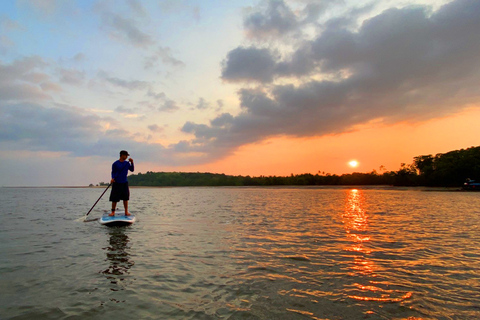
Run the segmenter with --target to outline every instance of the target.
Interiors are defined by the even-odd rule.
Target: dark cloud
[[[327,23],[327,27],[314,41],[307,41],[288,59],[281,60],[268,50],[251,47],[247,49],[240,47],[231,51],[224,64],[222,77],[228,81],[243,81],[254,80],[266,82],[285,76],[304,76],[317,75],[330,76],[346,71],[353,78],[390,78],[389,82],[442,72],[446,69],[456,69],[462,66],[479,63],[475,51],[480,46],[478,33],[474,32],[480,23],[476,16],[479,10],[479,3],[472,0],[457,0],[445,6],[430,16],[426,7],[414,7],[402,9],[390,9],[364,22],[356,33]]]
[[[300,24],[298,18],[292,10],[287,6],[283,0],[268,0],[260,10],[250,13],[244,20],[244,28],[248,36],[254,38],[261,38],[276,37],[297,30]]]
[[[283,0],[264,0],[247,14],[244,19],[244,29],[248,38],[256,41],[271,40],[285,40],[290,41],[302,36],[304,32],[303,28],[307,26],[318,26],[318,19],[334,4],[338,5],[338,1],[334,0],[319,0],[297,1],[297,6],[293,8]]]
[[[318,136],[349,131],[357,125],[379,118],[385,122],[420,121],[442,116],[460,111],[464,106],[480,103],[480,54],[480,2],[475,0],[455,0],[432,13],[429,8],[419,6],[387,10],[364,21],[356,31],[338,28],[338,24],[326,22],[316,39],[303,42],[288,59],[281,59],[265,49],[239,47],[228,54],[222,73],[223,79],[230,81],[253,81],[269,83],[281,78],[296,79],[296,85],[271,85],[254,89],[239,90],[242,112],[237,115],[224,114],[210,121],[209,125],[187,122],[181,130],[195,136],[190,142],[183,141],[177,149],[186,152],[199,152],[215,157],[227,154],[239,146],[274,136]]]
[[[338,4],[338,1],[334,0],[321,0],[319,1],[308,1],[302,11],[303,20],[301,24],[310,24],[308,23],[316,24],[320,16],[324,14],[330,6],[334,4]]]
[[[233,82],[238,81],[248,81],[271,82],[276,72],[277,64],[277,60],[268,49],[261,49],[253,47],[239,47],[229,52],[226,59],[222,64],[222,79]]]

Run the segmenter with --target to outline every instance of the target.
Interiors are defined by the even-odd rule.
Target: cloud
[[[429,8],[417,6],[400,9],[389,9],[363,23],[358,31],[351,31],[329,21],[325,25],[321,34],[311,41],[304,41],[300,47],[295,50],[291,57],[281,60],[279,56],[267,49],[252,47],[247,48],[239,47],[229,52],[226,59],[223,63],[222,78],[227,81],[249,81],[270,82],[281,77],[318,75],[327,76],[334,76],[342,72],[346,72],[357,78],[387,75],[394,82],[402,72],[404,77],[427,72],[433,73],[437,70],[443,70],[447,67],[456,68],[460,65],[465,65],[471,62],[477,63],[474,51],[478,43],[478,36],[471,30],[479,25],[478,19],[471,15],[478,13],[478,3],[472,0],[457,0],[446,5],[430,16]],[[472,61],[460,63],[456,60],[465,55]],[[450,65],[442,66],[448,61]],[[433,66],[427,70],[428,66]]]
[[[15,47],[15,42],[10,38],[9,33],[16,30],[25,30],[18,22],[11,19],[7,16],[2,14],[0,17],[0,53],[5,54],[11,49]]]
[[[275,136],[292,136],[296,137],[315,136],[346,132],[354,129],[357,125],[380,119],[387,123],[403,121],[420,121],[442,116],[460,111],[464,106],[480,103],[480,55],[480,2],[473,0],[455,0],[432,13],[428,7],[418,6],[386,10],[364,21],[357,30],[347,30],[327,21],[317,36],[312,40],[301,43],[289,58],[280,58],[267,49],[251,47],[240,47],[229,52],[223,66],[222,79],[229,81],[256,81],[261,85],[256,89],[240,89],[239,94],[242,110],[238,115],[223,114],[211,120],[208,125],[186,122],[181,131],[194,135],[193,140],[180,142],[176,149],[185,152],[198,152],[207,157],[215,157],[227,155],[239,146]],[[292,80],[292,84],[277,84],[277,80]]]
[[[168,99],[158,108],[159,111],[166,112],[173,112],[180,109],[176,103],[175,101]]]
[[[54,82],[46,81],[44,81],[39,85],[42,90],[46,92],[48,91],[53,92],[62,92],[63,90],[63,88],[58,84]]]
[[[198,24],[200,22],[201,18],[200,7],[196,6],[193,9],[193,18],[196,22]]]
[[[318,18],[326,13],[328,9],[334,5],[339,5],[339,2],[335,0],[313,0],[289,2],[282,0],[263,0],[256,8],[251,8],[244,18],[243,25],[247,38],[254,41],[283,40],[291,41],[303,37],[304,32],[303,28],[310,26],[318,27]],[[345,4],[340,1],[340,5]]]
[[[260,39],[272,37],[277,37],[291,32],[297,30],[300,24],[296,15],[283,0],[269,0],[257,11],[250,13],[244,20],[244,28],[248,36],[252,38],[260,38]]]
[[[152,90],[150,89],[147,94],[147,96],[151,97],[155,100],[161,100],[166,99],[166,94],[164,92],[156,93]]]
[[[33,0],[35,1],[19,0],[21,1],[17,1],[22,5],[27,6],[38,12],[43,15],[51,15],[55,13],[58,8],[62,3],[62,1],[58,0]]]
[[[87,151],[89,145],[93,145],[96,139],[100,134],[102,127],[100,118],[91,114],[83,114],[74,109],[58,108],[46,108],[36,104],[31,104],[24,103],[20,104],[8,104],[0,106],[0,140],[1,144],[10,143],[20,150],[24,149],[31,150],[62,151],[68,151],[80,156]]]
[[[132,108],[128,108],[123,106],[118,106],[114,111],[122,114],[131,115],[136,114],[136,110]]]
[[[161,127],[156,124],[152,124],[154,125],[150,125],[149,124],[148,129],[153,132],[159,133],[164,131],[164,128]]]
[[[85,73],[81,71],[73,69],[69,69],[61,68],[58,71],[58,72],[60,76],[60,81],[67,84],[72,85],[82,85],[85,81]]]
[[[147,15],[146,11],[145,10],[140,1],[136,0],[128,0],[127,3],[130,9],[137,15],[141,17],[146,17]]]
[[[119,150],[126,149],[132,154],[144,159],[157,159],[159,163],[175,164],[175,154],[158,143],[149,143],[137,141],[135,136],[126,130],[117,128],[105,129],[107,124],[112,120],[108,118],[102,118],[79,108],[71,107],[65,105],[51,108],[47,108],[37,104],[21,103],[23,104],[10,104],[0,105],[0,148],[4,151],[27,150],[31,151],[64,152],[71,156],[78,157],[96,156],[109,157],[117,155]]]
[[[117,87],[130,90],[149,90],[151,85],[149,82],[138,80],[127,80],[115,77],[110,76],[109,74],[103,71],[98,72],[98,77],[108,83]]]
[[[228,53],[227,58],[222,63],[222,79],[233,82],[238,81],[250,81],[269,82],[273,81],[277,64],[277,60],[268,49],[261,49],[253,47],[238,47]]]
[[[137,47],[141,48],[145,48],[151,46],[154,42],[151,36],[140,29],[137,24],[134,20],[123,17],[121,15],[105,11],[102,15],[102,19],[105,25],[109,29],[111,34],[114,38],[123,40]]]
[[[222,110],[224,106],[224,101],[220,99],[216,101],[217,105],[216,112],[217,110],[217,112]]]
[[[199,98],[199,100],[196,106],[195,105],[195,109],[202,110],[208,109],[210,106],[210,104],[203,98]]]
[[[74,61],[77,62],[82,62],[86,60],[86,55],[82,53],[77,53],[73,58]]]
[[[23,30],[24,28],[20,26],[20,25],[18,22],[11,19],[7,16],[3,15],[0,15],[0,30],[3,32],[7,32],[15,30]]]
[[[177,103],[173,100],[167,97],[167,95],[163,92],[157,93],[150,88],[145,96],[152,98],[153,101],[142,101],[137,104],[148,108],[152,110],[156,110],[162,112],[168,112],[172,113],[180,109]]]
[[[157,65],[159,60],[160,60],[166,65],[170,65],[176,67],[184,67],[185,63],[180,60],[179,60],[174,57],[173,56],[171,48],[167,47],[158,47],[154,55],[145,58],[145,62],[144,65],[145,69],[150,69],[156,66]]]
[[[51,77],[42,70],[48,65],[40,57],[27,57],[15,61],[10,64],[2,64],[0,61],[0,102],[36,101],[43,100],[47,100],[51,98],[42,88],[42,83],[48,88],[47,84],[51,84]]]
[[[0,35],[0,54],[6,54],[10,49],[10,48],[14,47],[15,44],[14,43],[10,38],[4,35]]]

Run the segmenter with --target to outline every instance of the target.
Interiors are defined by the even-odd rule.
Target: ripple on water
[[[5,212],[16,213],[1,226],[0,311],[10,319],[107,319],[112,318],[175,319],[480,319],[480,299],[477,292],[480,287],[480,237],[476,223],[480,199],[461,193],[325,188],[312,189],[286,188],[132,188],[131,208],[140,219],[130,228],[106,228],[95,222],[84,223],[76,221],[98,198],[98,189],[7,189],[0,196]],[[110,205],[106,199],[90,216],[97,217]],[[11,200],[16,197],[25,201]]]

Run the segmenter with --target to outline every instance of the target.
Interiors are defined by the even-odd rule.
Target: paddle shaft
[[[93,209],[103,196],[112,184],[110,183],[99,198],[98,199],[88,212],[85,217],[88,216]]]

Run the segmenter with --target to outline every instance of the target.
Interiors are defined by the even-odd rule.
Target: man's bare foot
[[[115,216],[115,213],[114,212],[111,213],[107,216],[112,216],[110,217]]]
[[[126,211],[125,216],[130,216],[131,215],[128,211],[127,213]]]

